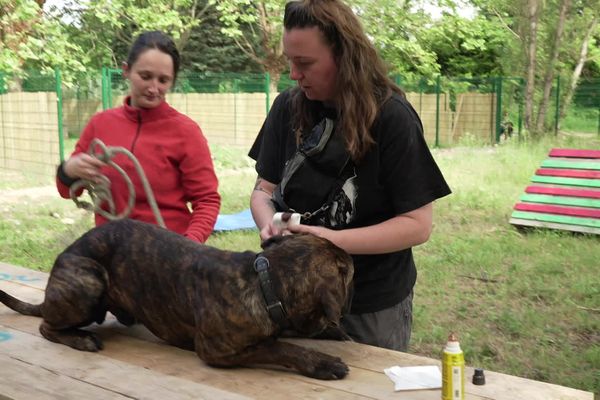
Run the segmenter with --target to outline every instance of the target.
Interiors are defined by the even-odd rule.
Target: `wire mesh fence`
[[[127,82],[123,79],[121,70],[105,68],[97,73],[70,77],[66,82],[62,80],[60,72],[30,72],[17,76],[0,75],[0,168],[31,171],[43,174],[53,173],[57,164],[65,157],[63,144],[64,138],[77,138],[93,114],[121,104],[128,90]],[[403,88],[407,97],[422,119],[426,141],[433,147],[448,147],[465,142],[470,143],[491,144],[523,134],[523,96],[525,83],[523,79],[510,77],[407,79],[395,76],[395,81]],[[166,99],[171,105],[197,122],[210,143],[249,147],[254,140],[277,94],[296,83],[283,75],[276,82],[267,74],[229,74],[194,73],[183,71]],[[569,119],[571,115],[585,115],[588,119],[587,126],[600,127],[600,80],[580,83],[563,124],[569,128],[582,118]],[[548,126],[553,126],[557,120],[561,85],[555,85],[552,104],[556,103],[556,110],[548,113]],[[596,124],[588,121],[595,118]]]
[[[46,73],[34,71],[29,71],[10,80],[5,76],[0,76],[0,167],[6,170],[21,171],[33,171],[43,174],[52,174],[60,157],[59,110],[57,106],[57,79],[55,73]]]
[[[561,121],[561,129],[582,134],[595,134],[600,135],[600,79],[593,79],[587,78],[579,81],[568,108],[562,112],[564,118]]]

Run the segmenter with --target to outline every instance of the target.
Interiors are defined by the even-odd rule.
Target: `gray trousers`
[[[412,304],[413,294],[412,290],[408,297],[392,307],[374,313],[354,314],[348,314],[344,315],[341,322],[348,335],[357,342],[404,352],[408,350],[411,333],[412,323]]]

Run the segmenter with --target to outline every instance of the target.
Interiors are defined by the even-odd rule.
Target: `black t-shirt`
[[[450,190],[432,156],[424,139],[422,124],[417,114],[408,101],[395,93],[381,108],[371,130],[371,134],[376,143],[361,161],[355,164],[350,193],[352,213],[339,228],[352,228],[374,225],[396,216],[419,208],[437,199],[450,194]],[[374,255],[354,255],[355,274],[354,279],[354,295],[350,313],[376,312],[397,304],[409,295],[416,281],[416,271],[411,248],[397,252]],[[287,90],[277,97],[249,153],[250,157],[256,160],[256,170],[259,176],[269,182],[279,184],[285,164],[296,153],[296,140],[291,123],[291,90]],[[329,110],[323,109],[322,114],[327,116]]]

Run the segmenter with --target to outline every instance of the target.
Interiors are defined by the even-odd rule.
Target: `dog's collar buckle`
[[[273,287],[269,269],[270,264],[267,258],[261,255],[258,255],[255,260],[254,265],[254,269],[258,274],[261,290],[266,303],[266,308],[271,319],[281,327],[286,328],[289,324],[286,312],[282,302],[278,299]]]

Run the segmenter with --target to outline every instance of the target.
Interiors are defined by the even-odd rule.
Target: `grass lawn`
[[[600,393],[600,237],[548,230],[520,232],[508,223],[512,208],[551,147],[600,148],[596,137],[570,137],[533,144],[520,144],[516,139],[497,147],[465,147],[433,150],[434,155],[454,193],[436,203],[434,209],[434,232],[429,242],[414,249],[418,272],[414,304],[414,322],[410,352],[438,359],[449,332],[458,332],[468,365]],[[92,225],[92,216],[76,208],[72,202],[50,196],[18,202],[0,203],[0,261],[37,269],[48,270],[57,254],[68,244]],[[213,153],[223,199],[222,213],[233,213],[247,208],[255,177],[250,160],[245,155],[245,149],[215,147]],[[209,240],[209,245],[234,250],[259,249],[257,231],[237,231],[215,234]],[[10,188],[15,176],[3,179],[0,173],[0,189]]]

